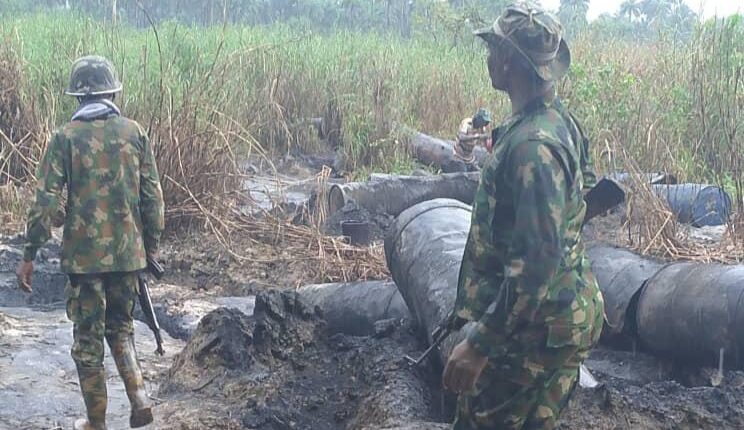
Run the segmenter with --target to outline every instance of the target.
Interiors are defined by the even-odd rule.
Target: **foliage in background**
[[[508,115],[506,100],[490,88],[485,65],[485,51],[469,32],[488,21],[482,17],[495,11],[497,2],[418,0],[411,21],[411,35],[365,31],[387,21],[384,14],[357,30],[316,31],[306,19],[260,26],[189,26],[168,20],[151,29],[104,22],[68,10],[1,19],[0,32],[3,42],[0,66],[13,80],[13,91],[5,91],[0,98],[0,130],[14,134],[1,142],[3,154],[15,157],[14,168],[38,157],[49,131],[66,120],[74,108],[74,100],[61,96],[71,62],[80,55],[95,52],[111,58],[124,76],[125,90],[122,101],[124,111],[148,127],[158,152],[172,204],[194,199],[206,203],[217,193],[235,193],[240,176],[234,152],[281,154],[297,150],[311,151],[320,147],[308,124],[312,118],[323,117],[340,129],[337,141],[349,171],[406,171],[413,167],[394,131],[397,123],[451,139],[460,120],[482,106],[490,107],[498,117]],[[700,24],[683,39],[674,31],[659,31],[653,39],[631,41],[608,31],[600,19],[572,36],[574,64],[570,76],[560,84],[560,92],[582,120],[594,143],[595,156],[602,171],[623,169],[621,153],[634,158],[643,170],[667,170],[689,180],[723,183],[742,200],[743,109],[744,24],[739,17]],[[633,28],[658,22],[649,10],[613,17]],[[358,20],[375,11],[368,2],[348,0],[338,4],[358,11]],[[7,165],[0,164],[1,181],[12,179]],[[171,219],[188,218],[188,211],[171,215]],[[183,183],[202,184],[188,191],[181,187]],[[370,2],[379,6],[404,4],[392,2]],[[396,29],[401,20],[390,18]],[[216,178],[227,173],[230,181]]]
[[[254,25],[266,25],[282,22],[328,32],[343,29],[359,31],[381,31],[409,37],[416,31],[430,30],[437,36],[449,35],[462,42],[474,25],[490,24],[511,0],[0,0],[0,13],[13,14],[43,10],[77,10],[105,20],[126,22],[139,27],[148,27],[150,18],[155,21],[174,20],[187,24],[212,25],[226,21]],[[654,38],[662,31],[672,31],[683,37],[691,35],[696,22],[696,14],[681,0],[625,0],[616,14],[607,14],[591,25],[614,32],[616,36]],[[572,38],[584,32],[589,26],[586,15],[589,7],[589,0],[561,0],[559,8],[556,12],[567,29],[568,36]]]

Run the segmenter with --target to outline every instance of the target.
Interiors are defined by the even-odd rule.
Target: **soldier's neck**
[[[555,94],[555,86],[550,82],[544,82],[536,85],[534,82],[522,82],[513,86],[508,92],[512,108],[512,114],[517,114],[521,112],[532,102],[537,99],[545,99],[552,98]]]

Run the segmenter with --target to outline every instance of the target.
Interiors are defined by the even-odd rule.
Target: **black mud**
[[[317,312],[304,305],[294,293],[270,292],[257,296],[254,318],[235,310],[221,308],[205,316],[184,351],[177,357],[159,396],[178,399],[169,405],[168,422],[180,421],[189,428],[204,426],[224,426],[216,428],[275,429],[329,429],[393,427],[419,421],[429,421],[436,413],[431,381],[404,362],[403,355],[416,352],[417,343],[408,324],[394,323],[374,337],[355,337],[339,334],[328,336],[323,322]],[[192,408],[197,404],[212,412],[198,417],[188,414],[180,414],[179,410]],[[231,416],[229,422],[219,418]]]
[[[578,390],[562,421],[561,429],[632,430],[729,429],[744,429],[744,376],[739,372],[730,372],[720,387],[686,387],[675,381],[655,382],[640,386],[599,374],[605,385],[595,390]]]
[[[0,306],[60,305],[64,302],[64,288],[67,281],[67,276],[59,272],[60,243],[54,240],[48,245],[39,250],[34,266],[34,273],[32,282],[33,288],[33,294],[26,294],[18,289],[15,273],[18,264],[23,258],[23,239],[20,235],[13,237],[0,237]]]
[[[191,266],[182,272],[192,285],[187,287],[175,276],[168,283],[154,286],[155,301],[167,331],[192,340],[186,346],[166,335],[166,358],[154,357],[152,336],[144,325],[137,323],[137,342],[150,391],[155,392],[156,429],[377,429],[426,430],[445,429],[452,413],[452,398],[443,398],[439,389],[440,368],[411,369],[402,360],[403,355],[421,353],[420,333],[408,323],[395,320],[380,322],[374,335],[361,337],[330,333],[320,314],[297,300],[295,293],[271,291],[256,283],[240,288],[227,267],[216,273],[224,256],[203,254],[201,258],[188,259]],[[66,278],[58,272],[58,244],[45,248],[36,264],[35,296],[24,296],[16,290],[14,270],[21,257],[20,238],[0,238],[0,405],[0,428],[67,428],[83,408],[70,355],[71,327],[61,307]],[[586,363],[603,386],[596,389],[578,389],[561,423],[561,429],[635,430],[668,429],[744,429],[744,373],[729,370],[720,382],[714,369],[681,369],[652,355],[599,348]],[[127,401],[112,364],[108,358],[112,429],[126,422]],[[254,316],[252,298],[228,299],[232,290],[257,292]],[[205,267],[215,268],[201,288],[192,275]],[[222,287],[214,285],[214,278],[224,283]]]

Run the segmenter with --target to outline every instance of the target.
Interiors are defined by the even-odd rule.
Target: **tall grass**
[[[731,191],[736,191],[741,195],[741,161],[744,157],[742,129],[744,122],[744,24],[737,17],[724,22],[711,22],[699,28],[692,40],[686,43],[663,39],[653,44],[638,46],[624,42],[605,41],[595,35],[587,35],[589,40],[580,40],[573,54],[579,59],[567,84],[565,94],[572,106],[584,120],[593,137],[601,163],[606,168],[622,168],[617,151],[627,152],[643,169],[668,169],[686,180],[722,183]]]
[[[57,97],[65,85],[70,64],[78,55],[93,52],[110,57],[120,70],[125,84],[124,109],[130,115],[146,123],[161,116],[163,98],[177,106],[185,99],[201,97],[200,109],[216,111],[238,122],[268,149],[282,153],[296,147],[312,146],[303,120],[321,115],[329,110],[339,110],[343,118],[344,141],[355,160],[371,157],[365,148],[369,142],[388,137],[392,122],[398,121],[433,132],[450,132],[463,114],[488,101],[490,94],[481,51],[446,49],[424,40],[406,42],[394,37],[347,32],[324,36],[296,31],[287,26],[261,27],[189,27],[168,23],[158,27],[159,46],[153,31],[119,27],[114,28],[70,14],[36,15],[3,22],[0,28],[7,42],[16,46],[25,63],[28,84],[25,93],[29,100],[37,100],[41,111],[53,113],[53,121],[63,122],[74,108],[74,100]],[[208,99],[202,98],[216,85],[225,90]]]
[[[220,172],[235,180],[239,169],[231,164],[236,152],[282,154],[295,150],[312,151],[321,146],[308,125],[308,119],[323,116],[340,128],[339,143],[349,171],[404,170],[413,166],[396,137],[394,124],[400,123],[451,139],[461,118],[472,114],[480,105],[492,108],[496,117],[508,115],[506,98],[491,90],[485,66],[485,50],[477,42],[453,44],[445,38],[433,39],[421,34],[408,41],[395,36],[349,32],[321,35],[286,25],[260,26],[191,27],[163,22],[154,30],[104,24],[70,13],[25,15],[0,21],[0,34],[6,47],[1,54],[20,60],[18,99],[40,129],[49,130],[67,120],[74,108],[74,99],[61,97],[71,62],[82,54],[97,53],[111,58],[121,72],[125,87],[122,103],[125,113],[141,122],[151,133],[165,175],[172,179],[166,191],[173,203],[190,199],[189,193],[177,184],[202,182],[197,198],[208,200],[211,192],[235,192],[240,181],[216,179]],[[643,44],[607,40],[600,35],[588,34],[573,43],[574,66],[570,75],[560,86],[560,92],[583,122],[594,143],[593,150],[600,171],[623,169],[620,153],[632,157],[642,170],[668,170],[687,180],[720,182],[737,195],[737,202],[742,205],[743,113],[744,23],[735,18],[702,26],[690,43],[663,39]],[[204,162],[213,163],[205,177]],[[43,147],[43,139],[36,137],[38,147]],[[187,213],[171,215],[187,218]]]

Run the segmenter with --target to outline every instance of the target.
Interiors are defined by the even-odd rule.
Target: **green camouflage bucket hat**
[[[473,127],[477,129],[483,128],[490,124],[492,120],[490,111],[484,108],[480,108],[474,116],[472,122]]]
[[[541,79],[548,81],[555,81],[565,76],[569,69],[571,61],[570,51],[563,37],[563,28],[559,21],[551,14],[529,3],[519,3],[508,6],[501,16],[495,21],[492,27],[477,30],[474,34],[482,38],[491,45],[498,46],[502,41],[507,41],[526,58]]]
[[[122,85],[118,78],[113,66],[106,58],[99,56],[86,56],[78,59],[73,63],[69,85],[64,94],[72,96],[80,96],[101,95],[119,93],[122,89]]]

